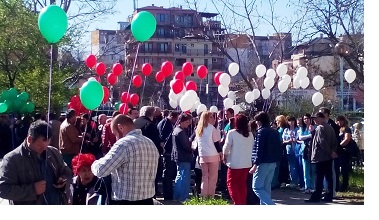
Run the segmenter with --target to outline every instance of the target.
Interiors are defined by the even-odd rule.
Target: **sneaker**
[[[304,191],[306,189],[304,187],[300,187],[299,189],[300,191]]]
[[[311,194],[311,190],[309,189],[305,189],[303,193],[306,194]]]
[[[286,187],[293,188],[297,188],[297,185],[295,184],[286,184]]]
[[[286,187],[286,183],[281,183],[280,188],[282,188]]]

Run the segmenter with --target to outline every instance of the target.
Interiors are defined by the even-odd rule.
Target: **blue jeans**
[[[315,164],[312,164],[310,160],[304,160],[304,159],[302,160],[303,162],[304,175],[305,187],[306,191],[307,189],[311,190],[315,190]]]
[[[258,165],[256,170],[253,176],[252,188],[256,195],[259,197],[261,206],[262,205],[275,205],[271,198],[271,183],[274,175],[276,164],[277,163],[260,163],[262,164]]]
[[[301,188],[304,188],[305,186],[304,176],[303,163],[303,155],[301,154],[296,154],[296,163],[298,174],[299,184]]]
[[[289,170],[291,182],[290,183],[297,186],[299,184],[298,171],[298,162],[295,154],[287,154],[287,158],[289,166]]]
[[[173,199],[179,201],[185,201],[189,196],[190,191],[191,175],[191,162],[178,162],[177,165],[177,175],[175,181],[174,192]]]

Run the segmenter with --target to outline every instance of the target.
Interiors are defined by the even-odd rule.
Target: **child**
[[[81,153],[72,158],[72,163],[73,171],[74,175],[72,183],[70,187],[71,191],[71,195],[69,199],[69,203],[73,205],[95,205],[100,204],[102,205],[107,204],[108,200],[107,195],[108,195],[106,186],[104,180],[95,176],[94,175],[91,170],[91,166],[96,159],[94,155],[90,154],[81,154]]]

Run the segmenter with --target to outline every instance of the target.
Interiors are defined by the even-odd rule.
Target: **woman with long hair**
[[[302,127],[299,128],[298,133],[299,142],[301,147],[300,148],[300,152],[303,156],[302,160],[304,177],[305,189],[304,193],[310,194],[311,193],[315,190],[315,164],[311,163],[312,138],[312,133],[315,129],[315,126],[313,122],[310,114],[306,113],[302,118],[304,123]]]
[[[336,192],[341,191],[339,192],[343,192],[347,191],[349,180],[349,173],[351,169],[351,163],[350,165],[351,156],[348,151],[347,148],[351,143],[352,139],[352,132],[350,128],[349,127],[349,123],[346,117],[342,115],[340,115],[336,117],[335,121],[338,126],[340,126],[339,138],[338,143],[339,141],[339,145],[337,149],[337,153],[338,157],[335,161],[336,183]],[[340,185],[339,177],[341,172],[342,176],[342,184]]]
[[[196,131],[196,136],[195,140],[197,144],[199,155],[199,162],[201,166],[202,174],[201,195],[204,197],[214,197],[217,182],[219,162],[220,162],[222,156],[222,152],[221,148],[219,144],[220,138],[214,126],[215,120],[212,112],[206,111],[201,114]]]
[[[227,173],[227,185],[229,193],[235,205],[246,205],[247,187],[246,185],[250,167],[252,166],[251,158],[251,154],[253,147],[254,141],[254,137],[249,130],[248,123],[249,123],[248,119],[245,115],[241,114],[237,114],[234,118],[234,122],[235,128],[229,131],[227,134],[225,143],[223,147],[223,160],[228,168]]]
[[[296,188],[297,187],[299,183],[298,170],[297,162],[296,161],[295,150],[297,143],[298,136],[297,131],[298,129],[295,117],[289,117],[288,120],[289,127],[285,129],[282,136],[283,142],[286,146],[286,152],[287,158],[289,165],[288,167],[291,181],[289,186],[292,188]]]
[[[280,162],[277,162],[273,179],[272,183],[272,187],[275,188],[285,187],[288,182],[289,177],[288,162],[286,152],[286,145],[283,143],[282,148],[282,158]],[[282,137],[284,130],[284,129],[288,127],[288,123],[286,117],[283,115],[280,115],[276,116],[275,120],[277,127],[278,128],[276,128],[279,133],[280,140],[283,142],[283,141]]]

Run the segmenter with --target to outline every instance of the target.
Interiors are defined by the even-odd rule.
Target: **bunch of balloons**
[[[11,88],[7,90],[3,90],[0,97],[0,113],[11,113],[18,112],[23,114],[24,113],[31,113],[33,112],[35,108],[35,104],[33,102],[29,101],[30,95],[26,92],[21,92],[19,95],[18,92],[15,88]]]

